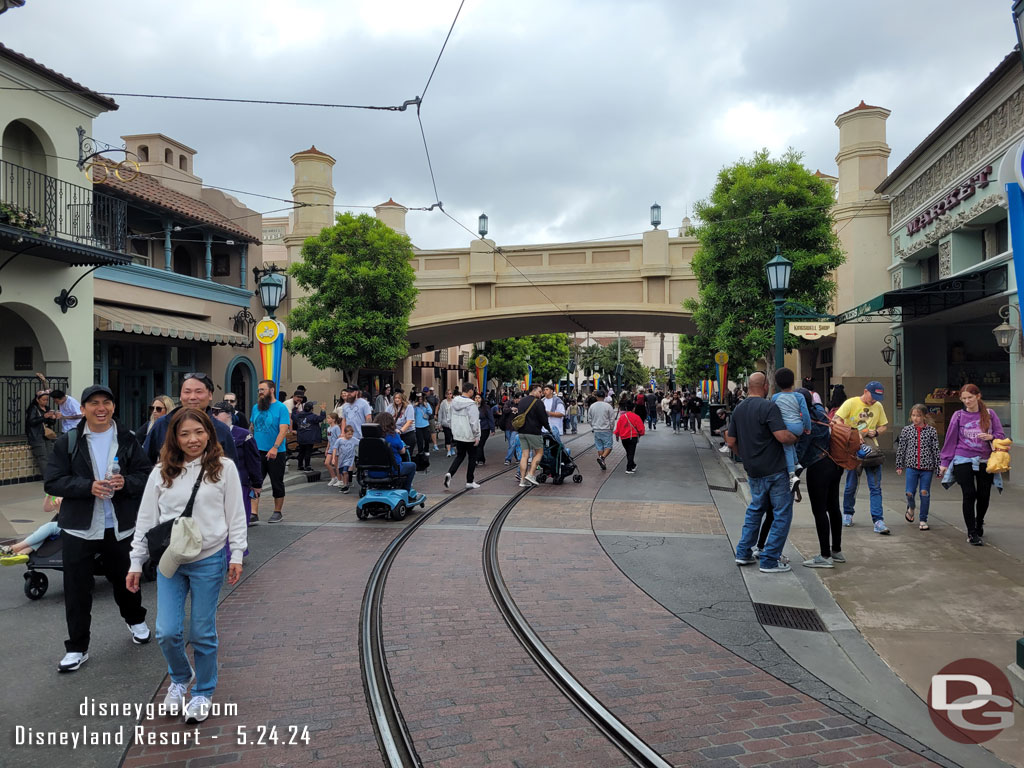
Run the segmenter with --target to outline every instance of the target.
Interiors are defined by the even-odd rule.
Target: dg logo
[[[980,659],[968,658],[954,661],[932,676],[927,702],[931,718],[938,729],[951,740],[966,744],[979,744],[997,736],[1014,723],[1012,688],[1004,672],[990,662]]]

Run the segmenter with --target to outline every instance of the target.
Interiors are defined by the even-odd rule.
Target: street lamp
[[[881,354],[885,363],[892,367],[894,357],[896,358],[895,367],[900,368],[899,349],[899,339],[890,334],[884,337],[883,341],[887,346],[881,350]],[[895,343],[895,349],[893,346]]]
[[[1022,354],[1022,344],[1021,340],[1022,334],[1020,327],[1021,316],[1019,308],[1015,306],[1007,304],[1000,308],[999,313],[1004,322],[992,330],[998,345],[1008,353],[1012,352],[1015,345],[1018,356]],[[1009,324],[1010,311],[1011,307],[1017,311],[1018,315],[1018,327],[1016,328]],[[1024,0],[1020,1],[1024,4]]]
[[[786,301],[785,296],[789,289],[792,262],[782,256],[780,246],[776,244],[776,254],[766,265],[766,272],[775,307],[775,369],[779,371],[784,365],[784,339],[783,312]]]
[[[488,218],[485,213],[481,213],[478,219],[478,232],[481,238],[483,238],[487,235],[488,231]]]
[[[259,296],[262,304],[269,317],[274,319],[276,310],[280,305],[286,293],[287,279],[282,268],[272,263],[269,267],[262,269],[258,267],[253,267],[254,280],[257,286],[255,294]]]
[[[1015,0],[1012,10],[1017,38],[1022,60],[1024,63],[1024,0]]]
[[[652,225],[656,230],[662,221],[662,207],[656,202],[650,207],[650,220]],[[1020,1],[1024,2],[1024,0]]]

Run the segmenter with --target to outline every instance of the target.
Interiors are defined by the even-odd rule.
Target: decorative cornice
[[[937,224],[925,235],[905,249],[901,248],[900,238],[896,237],[894,241],[894,251],[897,259],[904,261],[909,259],[918,252],[933,245],[945,236],[959,228],[982,213],[997,206],[1007,207],[1005,193],[992,193],[966,210],[962,210],[954,216],[946,216],[939,219]]]
[[[1017,90],[1000,104],[959,141],[923,172],[892,200],[892,216],[894,224],[901,223],[919,209],[941,196],[948,187],[982,165],[1002,147],[1021,135],[1024,124],[1024,87]]]

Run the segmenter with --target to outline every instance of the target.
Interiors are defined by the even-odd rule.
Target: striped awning
[[[112,331],[164,337],[217,344],[246,344],[250,341],[245,336],[203,320],[156,312],[152,312],[95,304],[94,309],[94,326],[96,331]]]

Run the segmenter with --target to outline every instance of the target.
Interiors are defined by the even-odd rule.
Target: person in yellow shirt
[[[839,408],[832,421],[844,423],[851,427],[858,429],[863,441],[868,444],[877,445],[877,436],[887,431],[888,420],[883,407],[884,395],[883,385],[877,381],[869,381],[862,395],[847,399]],[[870,512],[875,532],[882,535],[889,535],[890,531],[884,522],[883,515],[881,483],[882,466],[864,468],[857,470],[847,470],[843,509],[843,526],[852,526],[860,470],[865,473],[869,487],[870,501]]]

